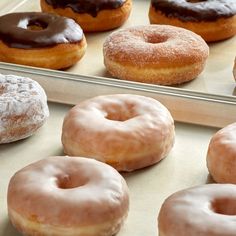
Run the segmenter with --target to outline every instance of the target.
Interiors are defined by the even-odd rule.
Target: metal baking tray
[[[36,80],[43,86],[47,93],[49,101],[53,101],[61,103],[74,104],[83,99],[101,94],[124,93],[135,93],[153,97],[161,101],[171,112],[177,121],[221,127],[226,125],[235,121],[236,113],[235,83],[232,72],[234,59],[236,50],[236,37],[220,42],[210,44],[210,56],[204,71],[198,78],[190,82],[174,87],[161,86],[127,81],[123,81],[113,78],[107,73],[103,62],[102,47],[105,37],[111,33],[111,31],[106,32],[85,34],[88,44],[88,48],[84,57],[74,66],[65,71],[58,71],[48,70],[4,63],[0,63],[0,73],[10,74],[11,73],[30,77]],[[132,13],[127,22],[122,26],[123,28],[135,25],[142,25],[149,24],[148,17],[148,12],[150,1],[144,0],[134,0]],[[23,11],[40,11],[39,1],[23,0],[24,1],[12,0],[11,2],[3,1],[0,4],[1,9],[0,14]]]

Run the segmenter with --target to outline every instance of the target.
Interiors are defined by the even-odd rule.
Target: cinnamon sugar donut
[[[171,195],[171,196],[166,199],[161,208],[158,219],[159,236],[177,236],[175,235],[184,236],[235,236],[236,218],[236,187],[232,184],[209,184],[200,186],[180,191]]]
[[[209,48],[202,38],[194,33],[184,29],[172,26],[162,25],[149,25],[147,26],[138,26],[120,30],[115,32],[108,36],[104,44],[104,63],[109,73],[113,76],[120,79],[165,85],[179,84],[196,78],[202,71],[209,53]]]
[[[0,75],[0,143],[7,143],[23,139],[31,135],[43,125],[45,121],[49,114],[47,103],[47,99],[44,91],[40,85],[36,81],[30,80],[32,79],[11,75]]]
[[[108,236],[113,235],[118,232],[124,221],[128,213],[129,203],[128,188],[122,176],[113,168],[103,163],[93,160],[85,158],[55,157],[50,157],[34,163],[18,171],[11,179],[9,184],[7,200],[8,204],[8,212],[11,222],[22,234],[32,236],[38,235],[43,236],[53,235],[54,236],[72,236],[76,235],[97,236]]]
[[[152,24],[165,24],[177,26],[185,28],[190,30],[202,36],[204,40],[208,42],[221,40],[226,39],[235,35],[236,33],[236,0],[212,0],[208,1],[204,0],[152,0],[149,12],[149,19]]]
[[[88,31],[92,32],[97,31],[103,31],[113,29],[118,27],[122,25],[128,18],[130,14],[132,6],[132,0],[98,0],[94,1],[88,0],[66,0],[68,1],[60,0],[40,0],[42,11],[47,12],[54,13],[74,19],[81,26],[84,31]]]
[[[111,165],[119,171],[130,171],[148,166],[156,163],[167,156],[173,145],[174,141],[174,123],[172,117],[167,109],[155,99],[137,95],[119,94],[111,95],[100,96],[81,102],[69,111],[64,120],[62,132],[62,143],[64,147],[64,152],[69,155],[76,156],[83,156],[96,159]]]
[[[233,123],[220,130],[212,137],[208,147],[207,160],[207,165],[209,172],[215,181],[221,183],[231,183],[236,184],[236,165],[235,167],[236,159],[236,123]]]
[[[0,61],[39,67],[54,69],[63,69],[71,66],[81,59],[85,52],[87,44],[82,30],[79,25],[72,20],[67,18],[45,13],[27,12],[23,13],[12,13],[0,17]]]

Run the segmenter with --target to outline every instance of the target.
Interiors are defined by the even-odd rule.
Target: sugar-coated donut
[[[159,236],[177,236],[175,235],[184,236],[235,236],[236,220],[236,186],[232,184],[208,184],[180,191],[172,195],[166,199],[161,208],[158,219]]]
[[[103,31],[113,29],[118,27],[122,25],[128,18],[130,14],[132,6],[132,0],[98,0],[94,1],[88,0],[66,0],[68,1],[60,0],[40,0],[42,11],[47,12],[54,13],[74,19],[81,26],[83,30],[88,32]]]
[[[85,37],[80,26],[71,19],[47,13],[26,12],[24,13],[12,13],[0,17],[0,61],[38,67],[54,69],[61,69],[69,67],[76,63],[84,54],[87,46]]]
[[[51,235],[56,236],[73,236],[78,235],[85,236],[111,236],[118,232],[124,221],[128,213],[129,203],[128,188],[124,179],[115,169],[105,164],[92,159],[82,158],[72,158],[71,157],[50,157],[34,163],[18,171],[11,179],[9,184],[7,197],[9,218],[12,223],[19,231],[25,235],[34,236],[36,235],[45,236]]]
[[[235,35],[236,33],[236,1],[234,0],[169,0],[152,0],[151,3],[149,13],[149,19],[152,24],[165,24],[177,26],[185,28],[190,30],[202,36],[204,40],[208,42],[221,40],[226,39]]]
[[[62,143],[64,147],[64,152],[69,155],[76,156],[83,156],[96,159],[111,165],[119,171],[130,171],[148,166],[158,162],[168,154],[174,143],[174,123],[172,117],[167,109],[155,99],[137,95],[119,94],[111,95],[100,96],[81,102],[69,111],[64,120],[62,132]]]
[[[0,75],[0,143],[7,143],[23,139],[31,135],[43,125],[49,115],[47,103],[47,98],[45,93],[43,89],[37,82],[30,79],[13,75]]]
[[[208,147],[207,158],[207,165],[209,172],[215,181],[221,183],[231,183],[236,184],[236,164],[235,166],[236,160],[236,123],[233,123],[218,131],[211,139]]]
[[[194,33],[185,29],[172,26],[162,25],[149,25],[147,26],[138,26],[120,30],[115,32],[108,36],[105,42],[103,51],[104,55],[104,63],[109,73],[115,77],[126,80],[166,85],[179,84],[196,78],[202,71],[209,53],[209,48],[202,38]]]

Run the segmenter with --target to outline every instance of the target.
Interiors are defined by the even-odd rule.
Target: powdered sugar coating
[[[0,75],[0,143],[6,143],[15,141],[21,139],[25,138],[31,135],[41,126],[42,126],[49,114],[47,103],[47,98],[45,93],[43,89],[37,82],[30,79],[13,75]]]

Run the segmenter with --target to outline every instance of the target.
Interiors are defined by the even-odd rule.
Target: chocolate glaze
[[[27,49],[34,48],[40,48],[50,46],[52,46],[63,43],[73,43],[81,41],[83,37],[83,32],[79,25],[71,19],[59,16],[46,13],[26,12],[28,13],[13,13],[5,15],[0,17],[0,39],[6,44],[10,47],[17,48]],[[38,30],[29,29],[28,26],[34,26],[42,28]]]
[[[175,17],[182,21],[191,21],[195,22],[206,21],[215,21],[220,18],[226,18],[234,16],[236,13],[236,0],[198,0],[200,1],[194,0],[152,0],[151,3],[153,7],[154,7],[156,11],[160,11],[168,17]]]
[[[81,13],[87,13],[94,17],[96,17],[99,11],[106,9],[115,9],[120,7],[124,4],[126,0],[65,0],[45,0],[47,4],[52,5],[54,9],[55,8],[64,8],[68,7],[72,9],[74,12]]]

